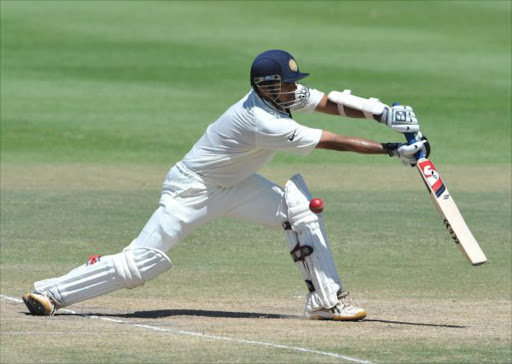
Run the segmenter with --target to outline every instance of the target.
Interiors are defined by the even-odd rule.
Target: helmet
[[[263,99],[267,98],[273,106],[279,109],[287,109],[292,110],[301,108],[305,105],[310,95],[309,90],[305,85],[297,85],[296,91],[283,92],[281,88],[282,82],[295,82],[308,76],[310,73],[301,73],[293,56],[288,52],[281,50],[269,50],[258,55],[252,63],[250,75],[250,82],[255,91],[262,97],[262,91],[267,95]],[[288,101],[281,101],[284,96]]]
[[[276,49],[266,51],[258,55],[254,60],[251,67],[250,80],[252,86],[260,82],[267,81],[279,80],[282,82],[294,82],[306,77],[309,76],[309,73],[301,73],[293,56],[289,53],[285,51]]]

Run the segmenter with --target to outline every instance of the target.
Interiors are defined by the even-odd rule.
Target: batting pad
[[[152,248],[139,248],[135,249],[126,249],[119,254],[100,257],[99,261],[93,264],[80,266],[61,277],[37,282],[34,284],[36,292],[43,293],[48,292],[56,301],[58,308],[63,307],[108,293],[121,288],[131,289],[142,285],[147,281],[170,269],[172,265],[166,254],[159,250]]]
[[[289,229],[285,226],[285,237],[288,247],[291,251],[292,257],[297,263],[310,291],[307,302],[307,309],[332,308],[338,303],[337,293],[341,290],[341,284],[328,242],[321,216],[313,213],[309,210],[309,202],[312,197],[302,176],[298,174],[292,177],[285,185],[285,199],[288,207]]]

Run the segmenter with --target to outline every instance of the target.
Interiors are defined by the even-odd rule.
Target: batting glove
[[[386,106],[382,114],[378,117],[377,121],[386,125],[391,128],[397,132],[402,133],[414,133],[420,130],[417,119],[413,110],[412,107],[408,106],[396,105],[397,106],[390,107]]]
[[[428,140],[424,139],[416,142],[410,145],[406,143],[387,143],[383,144],[384,148],[388,151],[390,157],[399,157],[404,165],[414,167],[417,163],[417,159],[414,154],[418,153],[421,149],[427,157],[428,152],[425,146]]]

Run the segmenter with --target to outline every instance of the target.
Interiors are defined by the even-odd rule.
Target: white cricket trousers
[[[244,181],[232,187],[223,187],[207,181],[178,163],[169,172],[164,182],[159,208],[153,214],[137,238],[121,253],[102,257],[97,261],[85,264],[60,277],[34,282],[35,291],[52,296],[59,309],[63,307],[108,293],[121,288],[135,288],[171,268],[171,260],[164,254],[186,237],[191,232],[203,224],[221,216],[233,217],[271,227],[279,227],[286,219],[287,209],[283,191],[279,186],[256,174]]]
[[[190,233],[207,222],[219,217],[230,217],[272,228],[279,228],[287,219],[287,209],[283,189],[279,186],[258,174],[254,174],[247,179],[231,187],[223,187],[211,182],[189,170],[180,162],[171,168],[164,181],[160,205],[151,217],[137,238],[130,244],[129,248],[153,248],[166,252],[172,248],[186,237]]]

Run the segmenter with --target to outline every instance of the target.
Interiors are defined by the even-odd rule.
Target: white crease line
[[[7,296],[6,296],[2,294],[3,295],[0,295],[1,298],[20,303],[24,302],[22,301],[24,300],[15,298]]]
[[[80,314],[74,311],[66,309],[61,309],[58,311],[66,312],[86,318],[97,319],[146,329],[163,332],[167,332],[184,335],[193,336],[216,340],[229,341],[238,343],[268,347],[315,354],[337,358],[352,362],[366,364],[373,364],[369,361],[355,358],[348,356],[330,352],[326,352],[317,350],[271,343],[240,339],[222,336],[204,334],[196,332],[173,329],[163,328],[151,325],[133,324],[126,321],[102,317],[95,315]],[[0,298],[20,303],[24,302],[22,301],[23,300],[1,294],[0,293]]]

